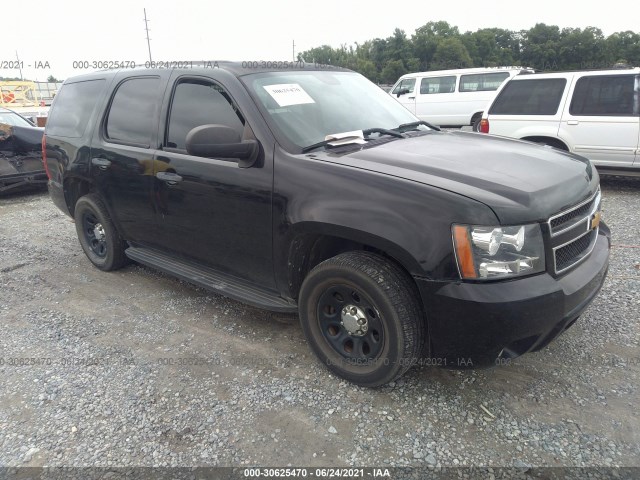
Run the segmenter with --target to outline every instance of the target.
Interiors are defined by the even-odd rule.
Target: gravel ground
[[[309,352],[296,316],[267,313],[224,298],[137,265],[107,274],[92,267],[80,249],[72,222],[54,207],[45,193],[22,194],[0,199],[0,432],[0,466],[422,466],[640,466],[640,419],[638,411],[640,360],[640,179],[603,179],[604,217],[614,231],[610,274],[600,295],[575,325],[543,351],[519,358],[511,366],[477,371],[451,371],[425,367],[413,369],[399,382],[374,390],[353,386],[329,374]]]

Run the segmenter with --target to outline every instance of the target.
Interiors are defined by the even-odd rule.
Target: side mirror
[[[259,148],[259,143],[255,140],[246,140],[242,141],[240,136],[237,131],[227,126],[214,124],[197,126],[189,132],[186,137],[186,150],[191,155],[213,158],[237,159],[240,168],[247,168],[252,166],[258,158]]]
[[[402,95],[410,93],[410,90],[406,88],[403,88],[398,91],[396,95],[397,95],[398,98]]]

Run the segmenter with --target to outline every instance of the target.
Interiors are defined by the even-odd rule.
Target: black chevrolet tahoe
[[[543,347],[575,322],[601,288],[609,266],[610,232],[600,218],[601,198],[598,173],[584,157],[526,142],[468,132],[446,132],[421,121],[361,75],[339,68],[301,64],[278,66],[218,62],[171,69],[143,68],[98,72],[67,79],[53,102],[42,145],[52,201],[74,219],[80,243],[91,263],[105,271],[118,269],[132,260],[257,307],[282,312],[298,312],[305,337],[317,357],[335,374],[359,385],[378,386],[398,378],[417,362],[454,368],[496,365]]]

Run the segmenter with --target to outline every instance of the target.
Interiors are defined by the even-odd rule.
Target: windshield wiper
[[[440,128],[429,123],[424,121],[418,121],[414,122],[402,124],[398,127],[392,130],[400,132],[405,132],[411,130],[415,130],[419,125],[424,125],[428,127],[437,131],[441,130]]]
[[[381,134],[393,136],[399,138],[405,138],[405,136],[401,133],[395,129],[391,130],[392,129],[380,128],[370,128],[362,131],[364,136],[366,137],[372,134],[372,133],[376,133]]]
[[[328,139],[330,140],[325,140],[302,148],[301,153],[307,153],[307,152],[324,146],[328,146],[331,143],[333,143],[337,141],[334,139]]]
[[[374,133],[392,136],[398,138],[405,138],[405,135],[397,131],[383,128],[376,128],[378,127],[362,130],[362,136],[360,139],[370,140],[369,136]],[[303,148],[301,153],[306,153],[314,149],[329,145],[333,143],[338,143],[342,139],[336,138],[330,138]],[[342,146],[352,144],[344,138],[343,141],[336,146]],[[357,137],[354,137],[353,144],[363,143],[357,141]]]

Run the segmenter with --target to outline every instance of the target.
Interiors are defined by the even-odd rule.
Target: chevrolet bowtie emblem
[[[601,217],[601,213],[598,211],[592,216],[591,221],[591,229],[594,229],[598,227],[600,223]]]

